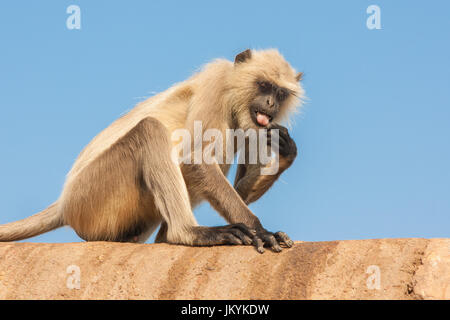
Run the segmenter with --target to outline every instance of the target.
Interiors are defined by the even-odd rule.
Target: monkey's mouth
[[[252,115],[253,120],[257,125],[262,127],[266,127],[270,124],[273,119],[273,116],[260,110],[256,109],[257,110],[253,110]]]

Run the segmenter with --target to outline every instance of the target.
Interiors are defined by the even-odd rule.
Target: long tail
[[[3,225],[0,225],[0,242],[15,241],[33,237],[60,227],[65,225],[57,207],[57,201],[44,210],[36,214],[25,219]]]

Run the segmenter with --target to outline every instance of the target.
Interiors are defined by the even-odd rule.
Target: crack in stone
[[[424,297],[416,292],[415,291],[415,286],[417,285],[417,281],[415,278],[416,273],[419,268],[423,265],[423,259],[426,251],[431,241],[427,241],[426,244],[422,250],[418,249],[415,251],[416,256],[412,263],[412,265],[413,269],[410,271],[411,279],[406,285],[406,288],[405,293],[407,297],[408,295],[411,299],[418,300],[424,300]]]

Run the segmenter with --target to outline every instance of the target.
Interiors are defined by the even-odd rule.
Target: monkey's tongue
[[[256,119],[258,124],[262,126],[267,126],[269,124],[270,120],[268,116],[259,112],[257,114],[257,119]]]

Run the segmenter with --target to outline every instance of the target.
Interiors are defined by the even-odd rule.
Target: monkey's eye
[[[288,97],[288,93],[287,91],[283,89],[279,89],[277,92],[277,98],[279,101],[283,101]]]
[[[269,82],[263,81],[259,81],[258,84],[259,90],[263,93],[268,93],[272,92],[272,86]]]

